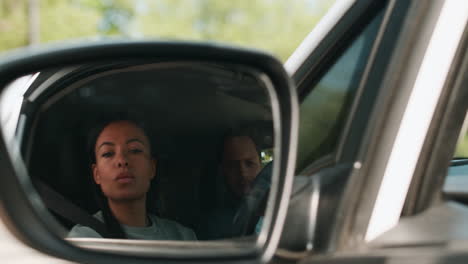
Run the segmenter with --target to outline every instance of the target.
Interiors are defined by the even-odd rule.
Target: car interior
[[[218,64],[214,62],[176,62],[167,63],[163,61],[116,61],[105,63],[56,68],[41,72],[25,93],[16,132],[22,155],[30,176],[44,203],[60,223],[68,230],[78,222],[53,208],[66,207],[73,211],[75,206],[90,215],[94,214],[98,209],[93,193],[93,185],[87,150],[87,137],[95,122],[101,117],[114,112],[134,112],[144,119],[152,145],[152,151],[157,160],[157,172],[149,193],[152,211],[158,216],[174,220],[193,229],[200,240],[209,239],[201,232],[200,225],[204,216],[222,205],[226,189],[219,168],[221,150],[224,136],[234,130],[248,131],[255,141],[259,149],[272,149],[274,143],[272,104],[266,85],[262,83],[254,71],[234,65]],[[70,212],[71,216],[78,213]]]

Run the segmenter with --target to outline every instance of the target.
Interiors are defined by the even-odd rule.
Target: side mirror
[[[110,261],[118,263],[177,262],[215,262],[237,260],[267,261],[272,257],[277,247],[285,218],[292,186],[297,139],[298,109],[295,88],[280,62],[265,53],[210,44],[170,42],[111,42],[107,43],[40,50],[23,50],[0,61],[0,175],[1,217],[11,231],[26,244],[48,254],[78,262]],[[236,178],[237,163],[227,159],[227,136],[241,140],[235,147],[255,144],[259,160],[264,149],[272,149],[274,162],[267,166],[268,190],[251,185],[264,182],[250,177]],[[266,203],[256,202],[243,213],[248,221],[240,221],[230,213],[239,211],[238,205],[232,211],[220,212],[215,209],[243,199],[252,190],[259,190]],[[129,229],[154,227],[165,232],[143,241],[138,240]],[[126,216],[144,215],[147,219],[134,217],[126,223],[121,216],[131,206],[141,208]],[[78,238],[70,237],[70,229],[79,226],[87,234]],[[242,225],[254,222],[262,218],[255,231]],[[102,124],[92,141],[88,139],[96,124]],[[234,223],[241,232],[229,235],[227,231]],[[132,119],[122,118],[122,114],[146,121],[144,126]],[[206,229],[215,229],[216,237]],[[111,219],[118,226],[111,229]],[[122,204],[126,209],[115,209]]]

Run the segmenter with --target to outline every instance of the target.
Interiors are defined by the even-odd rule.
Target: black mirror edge
[[[113,41],[87,44],[62,46],[49,48],[31,49],[27,48],[16,52],[0,60],[0,91],[4,89],[7,84],[18,76],[38,71],[45,68],[103,60],[128,59],[147,59],[215,61],[244,65],[257,69],[267,74],[273,85],[276,95],[272,97],[273,103],[279,106],[279,120],[275,120],[275,133],[280,141],[280,152],[275,153],[280,161],[275,163],[275,173],[279,173],[272,184],[270,196],[270,224],[266,220],[267,232],[262,232],[258,240],[264,242],[255,248],[235,254],[227,254],[223,256],[220,250],[216,255],[201,250],[199,254],[189,256],[181,254],[177,259],[166,256],[156,257],[141,257],[118,255],[81,249],[65,241],[54,232],[54,225],[50,225],[46,219],[50,217],[45,208],[37,209],[42,203],[28,178],[15,175],[14,160],[8,152],[2,135],[0,143],[0,217],[14,235],[27,245],[52,256],[84,263],[99,263],[103,262],[124,263],[154,263],[159,260],[165,263],[209,262],[258,261],[267,261],[271,259],[277,247],[285,218],[294,175],[298,129],[298,102],[295,86],[279,61],[270,55],[257,51],[210,43],[191,42],[133,41]]]

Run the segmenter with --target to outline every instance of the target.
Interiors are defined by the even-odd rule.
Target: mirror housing
[[[11,231],[26,244],[48,254],[73,261],[88,262],[142,263],[159,261],[166,262],[216,262],[242,259],[256,261],[267,261],[272,257],[278,244],[290,196],[295,165],[298,124],[298,101],[294,85],[280,62],[271,56],[260,52],[212,44],[181,42],[107,42],[96,44],[69,46],[62,46],[43,49],[26,49],[18,51],[0,61],[0,89],[5,88],[7,84],[21,76],[50,68],[117,60],[150,60],[171,62],[188,61],[226,63],[248,67],[265,74],[271,82],[274,89],[270,99],[277,105],[277,120],[273,122],[278,150],[275,154],[274,173],[272,179],[265,224],[254,246],[249,247],[235,246],[229,242],[220,242],[204,246],[196,243],[181,245],[161,244],[152,248],[151,254],[141,254],[131,251],[119,254],[110,250],[105,252],[84,249],[62,239],[55,231],[54,220],[48,212],[34,186],[28,176],[28,172],[22,163],[19,149],[10,149],[2,136],[0,143],[0,183],[1,217]],[[218,248],[214,252],[213,247]]]
[[[351,164],[341,164],[331,168],[326,168],[309,176],[294,176],[293,187],[287,214],[279,244],[279,254],[288,255],[306,254],[311,251],[318,252],[325,252],[329,242],[327,238],[331,237],[335,227],[331,225],[329,219],[340,217],[339,212],[339,199],[336,197],[341,197],[342,188],[339,187],[346,184],[347,178],[352,168]]]

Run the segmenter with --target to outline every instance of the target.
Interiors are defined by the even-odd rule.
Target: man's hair
[[[251,139],[254,145],[257,154],[260,161],[261,161],[261,150],[258,144],[257,145],[257,140],[254,133],[253,133],[252,129],[246,128],[240,128],[236,129],[232,129],[225,133],[222,139],[222,141],[220,145],[219,156],[218,154],[219,160],[217,161],[221,164],[224,158],[224,146],[226,141],[233,138],[238,137],[247,137]]]

